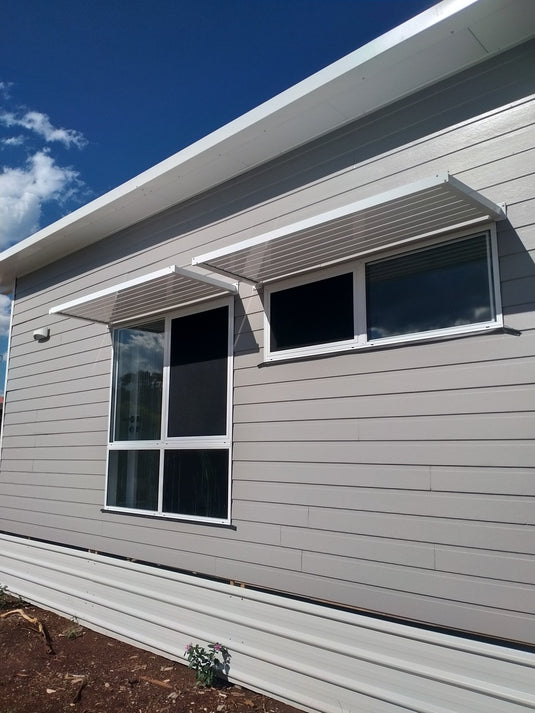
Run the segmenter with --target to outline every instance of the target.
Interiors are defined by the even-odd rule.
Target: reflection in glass
[[[115,361],[114,396],[114,414],[112,439],[125,441],[138,440],[154,440],[160,438],[161,422],[162,385],[165,324],[163,320],[157,322],[132,328],[121,328],[114,331],[114,357]]]
[[[193,516],[219,518],[226,518],[228,505],[228,461],[229,455],[227,449],[208,449],[206,450],[169,450],[165,452],[164,471],[163,508],[164,512]]]
[[[158,450],[132,450],[118,451],[112,450],[109,454],[109,463],[107,505],[111,506],[156,511],[158,504],[159,454]]]
[[[495,318],[495,309],[492,296],[492,279],[488,249],[488,239],[486,234],[371,263],[366,264],[367,324],[368,339],[378,339],[397,335],[415,333],[489,321]]]

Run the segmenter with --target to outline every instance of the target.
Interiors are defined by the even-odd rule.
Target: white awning
[[[237,292],[237,284],[224,278],[216,277],[192,269],[182,268],[173,265],[152,273],[123,282],[51,308],[48,313],[67,315],[91,321],[112,324],[130,321],[155,315],[184,306],[226,294]]]
[[[310,218],[196,257],[191,263],[240,280],[258,284],[345,261],[380,250],[486,222],[501,220],[506,217],[504,209],[448,174],[440,174],[429,179],[406,185]]]

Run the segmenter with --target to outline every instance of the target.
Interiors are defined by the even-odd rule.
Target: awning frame
[[[89,321],[115,325],[162,314],[181,307],[205,301],[219,297],[223,294],[238,294],[238,284],[220,276],[214,276],[205,271],[171,265],[165,268],[118,283],[59,305],[54,306],[49,309],[49,315],[65,315]],[[202,295],[195,299],[190,299],[183,302],[176,298],[163,306],[156,309],[143,308],[143,300],[140,300],[140,308],[127,316],[119,319],[114,319],[113,314],[107,319],[84,316],[80,313],[84,308],[93,305],[95,309],[106,307],[112,314],[117,299],[124,298],[134,301],[149,288],[159,282],[165,282],[164,287],[180,286],[180,280],[186,286],[196,283],[207,288]]]
[[[348,261],[373,253],[476,225],[498,221],[506,218],[506,205],[494,203],[448,173],[440,173],[429,178],[401,186],[268,232],[192,258],[192,265],[201,266],[228,278],[251,284],[259,290],[263,284]],[[350,220],[366,220],[367,213],[384,206],[385,211],[401,199],[413,199],[416,207],[428,189],[437,189],[450,198],[458,198],[463,211],[472,214],[473,218],[456,220],[453,214],[450,222],[433,229],[416,232],[408,238],[383,243],[377,246],[350,249],[342,255],[334,255],[334,249],[325,248],[322,258],[315,263],[293,269],[290,264],[290,259],[286,257],[285,268],[279,274],[263,279],[243,271],[234,271],[225,266],[225,259],[253,253],[254,249],[267,251],[272,247],[284,246],[298,245],[302,254],[307,252],[307,242],[299,242],[299,236],[309,230],[309,235],[315,238],[322,235],[329,239],[329,226],[335,226],[337,221],[346,218]],[[389,228],[387,219],[382,223],[375,214],[370,222],[376,221],[378,232]],[[423,216],[433,214],[424,206],[419,208]],[[402,218],[391,224],[404,222]],[[357,237],[353,243],[358,243]]]

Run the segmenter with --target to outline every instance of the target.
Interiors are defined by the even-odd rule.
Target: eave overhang
[[[405,185],[234,244],[230,246],[194,257],[192,263],[235,279],[259,285],[303,272],[324,267],[378,251],[469,227],[504,219],[506,215],[504,207],[497,205],[449,174],[439,174],[428,179]]]
[[[338,128],[523,42],[535,35],[535,2],[531,0],[445,0],[362,47],[92,202],[0,253],[0,292],[9,293],[17,277],[27,274],[165,210]]]
[[[163,269],[122,282],[62,304],[50,308],[49,313],[63,315],[113,325],[145,319],[189,305],[237,292],[237,284],[226,279],[202,273],[196,269],[182,268],[172,265]]]

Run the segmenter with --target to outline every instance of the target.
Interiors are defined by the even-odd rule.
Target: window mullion
[[[367,341],[367,328],[366,305],[366,289],[365,262],[362,261],[356,264],[354,271],[354,295],[355,335],[355,341],[357,346],[365,345]]]
[[[159,449],[159,470],[158,493],[158,512],[163,513],[163,494],[164,478],[165,448],[167,443],[169,404],[170,361],[171,329],[172,318],[168,316],[165,320],[164,347],[164,360],[163,369],[162,392],[161,436],[161,445]]]
[[[165,449],[162,445],[159,449],[159,469],[158,492],[158,503],[157,508],[159,513],[163,513],[163,489],[164,475]]]
[[[488,257],[489,281],[490,293],[493,298],[495,315],[494,316],[495,320],[502,325],[503,322],[503,316],[501,298],[501,290],[499,270],[499,260],[497,242],[497,237],[496,224],[494,223],[489,227],[488,246]]]
[[[170,346],[171,318],[167,317],[165,321],[164,346],[163,381],[162,382],[162,401],[161,424],[161,441],[165,444],[167,440],[168,426],[169,400],[170,363]]]

